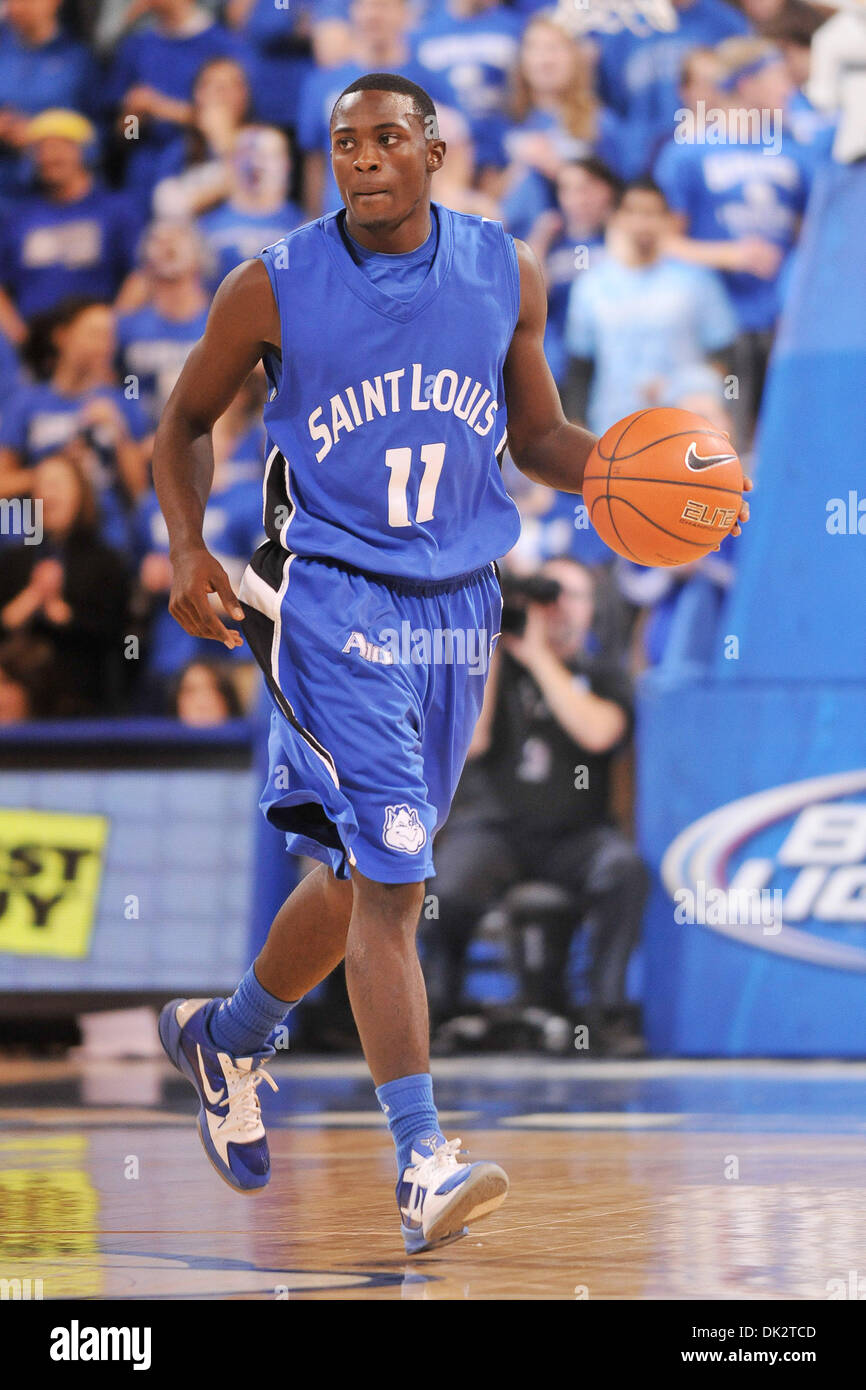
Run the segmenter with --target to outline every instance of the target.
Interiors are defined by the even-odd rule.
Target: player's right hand
[[[223,566],[202,546],[194,549],[172,554],[173,579],[169,605],[169,613],[189,635],[221,641],[230,650],[242,645],[243,639],[240,633],[224,626],[210,603],[209,594],[216,594],[230,617],[240,621],[245,617]]]

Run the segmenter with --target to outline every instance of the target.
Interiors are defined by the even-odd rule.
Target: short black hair
[[[561,171],[567,169],[574,168],[582,170],[591,177],[606,184],[614,194],[619,194],[623,187],[623,181],[602,159],[595,155],[590,155],[585,157],[568,160],[561,166]]]
[[[394,73],[375,72],[362,75],[345,88],[335,102],[330,115],[329,126],[333,120],[335,111],[344,97],[359,91],[377,91],[394,92],[412,98],[412,111],[424,125],[425,133],[429,129],[434,133],[426,138],[438,138],[438,121],[434,103],[428,92],[419,85],[406,78]]]
[[[621,188],[616,206],[619,207],[627,194],[634,191],[654,194],[660,199],[667,209],[668,205],[666,196],[661,187],[649,176],[643,176],[626,182]]]

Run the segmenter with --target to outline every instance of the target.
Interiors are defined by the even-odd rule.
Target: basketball
[[[728,436],[698,414],[676,408],[654,408],[638,411],[617,422],[598,441],[587,462],[583,485],[583,495],[590,521],[604,542],[621,556],[645,566],[677,566],[700,558],[715,548],[737,523],[743,489],[742,466]]]

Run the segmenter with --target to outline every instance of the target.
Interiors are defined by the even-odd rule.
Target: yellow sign
[[[6,809],[0,811],[0,953],[75,959],[87,956],[99,892],[103,851],[108,831],[108,820],[103,816]]]
[[[20,1149],[12,1161],[27,1162],[27,1167],[5,1168],[6,1154],[0,1154],[0,1211],[3,1217],[0,1232],[0,1302],[7,1299],[98,1298],[104,1294],[104,1278],[98,1253],[101,1224],[100,1198],[88,1170],[93,1170],[89,1138],[82,1136],[28,1137],[1,1144],[2,1149]]]

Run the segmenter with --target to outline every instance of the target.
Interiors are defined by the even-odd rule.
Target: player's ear
[[[438,170],[442,166],[447,149],[446,142],[440,139],[428,141],[426,155],[426,165],[428,172],[432,173]]]

